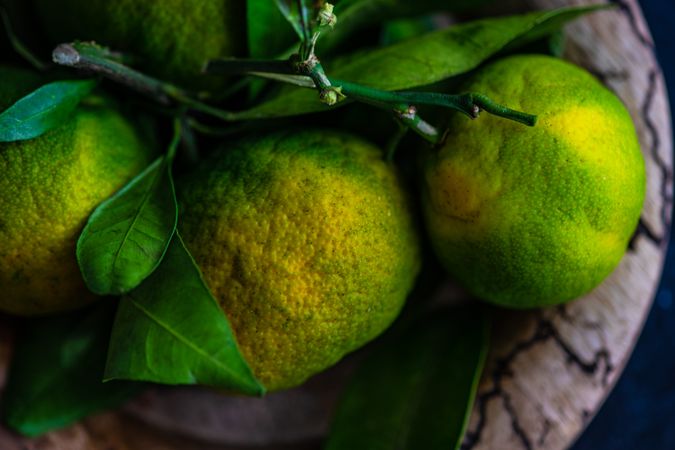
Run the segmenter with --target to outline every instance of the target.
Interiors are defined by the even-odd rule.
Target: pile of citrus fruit
[[[11,315],[34,316],[62,313],[110,301],[92,292],[79,270],[88,262],[78,259],[84,225],[117,230],[100,249],[101,258],[113,258],[115,274],[124,270],[126,248],[139,261],[156,258],[151,270],[139,278],[144,284],[162,275],[161,259],[180,236],[232,331],[236,344],[222,343],[239,351],[256,380],[269,391],[295,387],[383,333],[400,314],[423,266],[437,262],[476,299],[509,308],[535,308],[574,300],[598,286],[617,266],[637,225],[645,194],[645,169],[632,120],[619,99],[585,70],[553,56],[540,54],[495,55],[466,69],[468,78],[457,91],[481,93],[507,108],[537,116],[534,127],[484,112],[478,119],[456,112],[438,114],[434,126],[447,131],[431,145],[418,137],[405,137],[395,157],[380,147],[397,133],[385,127],[378,145],[359,135],[360,127],[342,127],[344,116],[334,112],[329,126],[318,126],[311,116],[268,122],[217,124],[196,104],[221,108],[225,113],[287,93],[229,76],[201,73],[209,60],[248,56],[247,41],[256,29],[250,15],[265,8],[241,1],[38,0],[6,4],[10,19],[32,21],[42,31],[36,48],[93,41],[110,49],[108,61],[73,59],[81,72],[39,71],[0,58],[0,135],[23,125],[15,117],[49,82],[97,74],[110,78],[86,96],[57,124],[27,139],[0,141],[0,310]],[[186,128],[170,157],[162,153],[169,115]],[[164,185],[175,191],[176,212],[148,214]],[[399,125],[432,136],[419,122],[416,108],[396,115]],[[148,80],[160,80],[151,86],[165,94],[162,103],[129,89]],[[130,220],[119,211],[122,200],[144,185]],[[150,232],[161,217],[178,217],[168,237]],[[330,34],[333,9],[323,5],[315,25]],[[268,2],[293,20],[297,2]],[[122,292],[141,311],[145,303],[136,289]],[[336,98],[355,92],[346,83],[338,92],[322,87]],[[194,341],[214,339],[206,324]],[[66,106],[52,99],[40,114]],[[139,381],[160,381],[148,367]],[[326,71],[351,60],[338,56]],[[163,320],[147,307],[146,315],[161,325]],[[195,302],[187,288],[179,302]],[[148,365],[159,350],[145,349]],[[176,345],[188,335],[174,330]],[[136,352],[139,342],[119,342]],[[308,58],[307,74],[319,67]],[[405,49],[402,38],[392,55]],[[391,67],[392,74],[410,67]],[[157,337],[148,330],[146,343]]]

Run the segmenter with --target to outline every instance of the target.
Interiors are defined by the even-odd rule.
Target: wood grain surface
[[[613,1],[617,8],[583,18],[567,27],[566,58],[587,68],[619,95],[628,108],[636,124],[647,169],[647,197],[640,224],[623,261],[613,275],[589,295],[564,306],[529,312],[504,312],[497,323],[492,346],[463,449],[484,450],[536,449],[557,450],[569,447],[597,411],[621,373],[639,335],[656,290],[663,265],[672,211],[672,146],[670,114],[662,75],[655,58],[653,44],[636,0]],[[311,450],[320,448],[340,386],[349,374],[357,354],[300,388],[259,399],[228,397],[202,389],[180,388],[153,389],[119,411],[94,416],[68,428],[33,440],[21,438],[0,426],[0,450],[236,450],[250,448]],[[510,10],[544,9],[574,4],[603,3],[578,0],[530,0],[507,3]],[[11,347],[11,320],[0,320],[0,386],[2,382]],[[443,296],[462,296],[461,291],[448,284],[439,293]],[[497,7],[504,13],[506,2]]]

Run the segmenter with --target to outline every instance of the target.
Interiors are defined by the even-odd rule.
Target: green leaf
[[[389,21],[382,26],[380,41],[382,45],[390,45],[431,32],[438,29],[435,16],[423,16],[421,17],[409,18]]]
[[[115,312],[116,302],[101,299],[98,305],[83,311],[51,317],[27,320],[17,340],[2,405],[5,420],[10,427],[23,435],[34,436],[68,425],[93,413],[120,405],[142,390],[144,384],[129,382],[102,382],[108,341]]]
[[[378,25],[390,20],[413,17],[425,14],[443,11],[450,12],[457,12],[478,7],[493,0],[341,0],[336,4],[335,13],[338,19],[337,25],[331,33],[325,33],[320,37],[318,46],[319,54],[324,54],[331,51],[356,33],[371,26]]]
[[[434,450],[458,449],[466,429],[486,355],[489,341],[489,320],[477,311],[455,310],[434,313],[433,317],[420,321],[374,350],[359,368],[348,386],[338,406],[325,450],[417,449]]]
[[[290,28],[286,19],[281,13],[279,8],[275,3],[268,0],[247,0],[247,7],[248,40],[249,48],[249,55],[254,58],[264,58],[273,57],[282,52],[294,42],[297,38]]]
[[[563,56],[565,49],[565,37],[564,33],[560,30],[554,32],[545,39],[547,46],[548,53],[553,56],[560,58]]]
[[[129,292],[136,287],[158,267],[175,231],[177,222],[177,202],[171,172],[171,162],[180,138],[180,134],[177,130],[171,144],[167,155],[159,158],[115,195],[101,204],[90,217],[77,242],[77,258],[84,280],[91,291],[100,295],[117,295]]]
[[[162,262],[155,272],[138,287],[121,300],[112,334],[106,369],[106,379],[125,379],[149,381],[167,384],[199,384],[251,394],[262,395],[265,389],[254,377],[247,363],[240,352],[228,321],[203,280],[200,272],[177,231]]]
[[[306,36],[305,35],[303,30],[303,26],[301,20],[301,13],[298,7],[298,4],[296,0],[274,0],[279,10],[289,23],[290,23],[300,40],[304,40]]]
[[[326,71],[329,77],[384,90],[400,90],[427,85],[470,71],[489,58],[502,51],[526,44],[556,30],[566,22],[602,7],[602,6],[567,8],[508,17],[487,19],[466,23],[428,34],[387,47],[361,53],[334,61]],[[315,90],[289,86],[282,89],[276,97],[251,109],[235,114],[235,118],[241,120],[288,116],[330,110],[325,104],[321,103]]]
[[[0,142],[10,142],[35,138],[65,123],[69,119],[81,100],[93,90],[97,83],[95,80],[63,80],[46,84],[19,100],[6,110],[0,114]]]

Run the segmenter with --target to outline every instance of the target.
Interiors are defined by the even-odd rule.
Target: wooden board
[[[672,208],[672,156],[671,125],[663,78],[655,58],[653,44],[636,0],[614,1],[618,9],[586,17],[568,26],[566,57],[589,69],[622,98],[635,121],[646,162],[648,181],[647,198],[639,228],[620,267],[604,284],[586,297],[565,306],[530,312],[505,312],[497,324],[493,344],[463,449],[535,449],[557,450],[569,447],[601,405],[621,373],[639,335],[656,290],[663,265]],[[355,356],[310,381],[307,386],[261,399],[231,398],[198,388],[154,389],[121,410],[92,417],[66,429],[33,440],[20,438],[0,427],[0,447],[4,450],[237,450],[247,443],[270,449],[316,449],[327,428],[340,384],[349,375]],[[509,4],[510,8],[540,9],[591,2],[579,0],[529,0]],[[9,323],[0,328],[0,368],[5,367],[10,347]],[[462,296],[461,292],[448,284],[438,294],[443,297]],[[5,379],[0,370],[0,385]]]

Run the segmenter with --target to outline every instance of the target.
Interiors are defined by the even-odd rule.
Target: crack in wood
[[[587,424],[589,423],[592,416],[590,411],[586,409],[583,409],[581,412],[582,423]]]
[[[566,304],[561,304],[554,307],[558,317],[563,321],[572,325],[579,326],[589,330],[593,330],[599,333],[603,332],[602,331],[602,323],[598,321],[589,320],[585,320],[581,319],[577,316],[572,316],[569,312]]]
[[[565,356],[567,362],[574,365],[583,373],[590,377],[595,376],[601,367],[605,367],[600,380],[603,386],[607,386],[610,375],[614,369],[609,350],[604,346],[598,349],[590,361],[585,361],[566,341],[550,319],[540,317],[534,333],[528,338],[517,343],[505,357],[497,360],[492,375],[493,387],[489,391],[479,394],[476,400],[476,404],[478,412],[478,421],[474,431],[467,431],[461,450],[470,450],[478,444],[487,422],[487,404],[495,398],[501,398],[505,410],[510,419],[512,431],[518,438],[525,450],[530,450],[534,448],[531,440],[521,425],[516,411],[512,404],[510,394],[503,388],[503,379],[508,376],[513,376],[511,365],[516,358],[536,345],[548,341],[552,340]],[[567,313],[566,309],[558,307],[555,312],[560,315],[562,310],[566,321],[572,321],[572,317]],[[544,417],[544,428],[551,428],[552,423]],[[544,434],[544,440],[549,430]]]
[[[544,445],[547,438],[552,427],[552,422],[549,420],[545,418],[543,424],[543,428],[538,440],[537,443],[540,447]]]
[[[519,440],[525,450],[533,450],[533,447],[529,437],[524,429],[521,425],[516,411],[511,402],[511,396],[505,390],[501,394],[504,408],[511,421],[511,427],[513,432]]]
[[[478,411],[478,421],[474,431],[467,430],[460,450],[471,450],[479,442],[487,421],[487,405],[490,400],[501,395],[501,386],[496,386],[490,390],[479,394],[476,399],[476,407]]]
[[[592,376],[596,374],[600,367],[604,365],[604,371],[601,378],[601,382],[604,387],[608,385],[609,376],[615,368],[611,361],[611,356],[609,350],[604,346],[597,350],[590,362],[585,362],[563,338],[551,322],[548,322],[551,332],[552,337],[560,349],[565,353],[568,362],[573,364],[588,376]]]
[[[630,74],[626,71],[600,71],[596,69],[586,69],[605,86],[610,85],[610,82],[626,82],[630,80]]]
[[[643,236],[655,245],[660,247],[664,242],[667,238],[667,236],[659,236],[654,232],[650,228],[644,219],[641,217],[634,233],[629,242],[628,247],[629,251],[636,251],[636,245],[638,237]]]
[[[649,73],[649,81],[647,93],[642,108],[642,114],[647,128],[652,139],[652,145],[650,151],[653,159],[661,172],[661,178],[660,193],[663,199],[663,203],[661,206],[661,221],[664,227],[664,233],[658,243],[664,245],[667,243],[670,224],[670,216],[669,212],[672,201],[672,196],[667,192],[673,177],[672,171],[660,155],[659,150],[661,146],[660,138],[656,126],[649,115],[656,93],[656,84],[658,73],[658,68],[652,68]]]
[[[569,313],[568,309],[568,305],[564,303],[556,306],[555,305],[555,309],[557,314],[560,318],[566,322],[570,323],[574,323],[574,317]]]
[[[647,47],[653,50],[654,48],[654,44],[651,38],[643,33],[638,24],[638,20],[633,11],[629,3],[625,0],[609,0],[609,3],[617,5],[624,14],[629,21],[631,27],[635,35],[642,44]]]
[[[650,116],[650,112],[656,93],[657,78],[659,71],[658,67],[653,67],[649,70],[647,91],[641,109],[642,116],[652,141],[650,151],[651,156],[661,172],[661,178],[660,193],[663,199],[661,207],[660,218],[664,228],[663,236],[658,237],[653,233],[646,235],[651,241],[660,246],[666,244],[668,240],[671,220],[669,211],[673,201],[672,195],[667,192],[673,177],[672,171],[660,155],[661,142],[657,128]],[[638,20],[633,10],[626,0],[611,0],[609,2],[617,5],[627,18],[635,36],[651,53],[656,61],[656,55],[654,43],[649,37],[644,35],[638,24]],[[638,228],[638,233],[646,230]],[[630,242],[634,242],[634,237]]]
[[[673,174],[666,161],[664,161],[659,152],[661,145],[660,138],[656,126],[651,119],[650,114],[651,107],[656,94],[656,84],[658,73],[658,69],[652,68],[648,75],[648,89],[641,110],[643,119],[646,127],[651,138],[652,144],[649,151],[654,162],[661,172],[661,181],[659,191],[663,201],[662,202],[660,213],[660,221],[664,228],[663,234],[659,235],[650,228],[643,216],[640,219],[638,225],[634,233],[629,242],[628,248],[631,252],[636,250],[636,242],[639,236],[643,236],[658,247],[663,247],[668,243],[671,222],[670,211],[673,200],[672,195],[667,192],[673,178]]]

